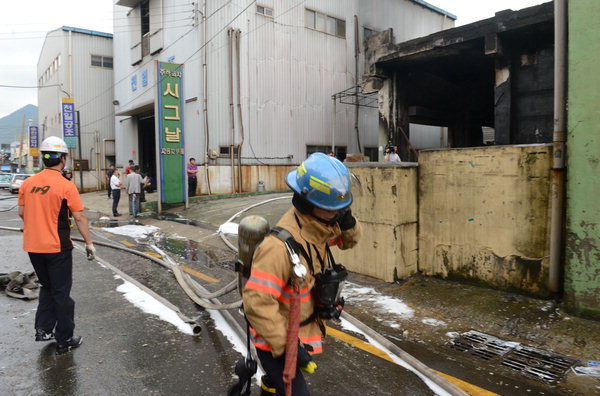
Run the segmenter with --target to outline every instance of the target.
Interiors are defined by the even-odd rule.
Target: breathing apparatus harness
[[[274,227],[263,235],[273,235],[282,241],[286,247],[292,266],[292,275],[288,281],[293,291],[290,301],[287,335],[285,364],[283,376],[287,394],[291,394],[291,385],[295,376],[297,361],[299,328],[305,326],[319,318],[324,319],[338,319],[344,307],[344,299],[340,296],[343,285],[348,274],[344,266],[335,262],[328,243],[326,247],[326,258],[321,256],[316,246],[307,243],[306,248],[293,237],[290,232],[280,227]],[[257,372],[257,362],[252,357],[250,346],[250,336],[249,323],[246,318],[247,344],[247,356],[240,359],[236,364],[235,373],[239,379],[237,384],[228,391],[228,396],[241,395],[250,395],[251,378]],[[314,295],[316,300],[315,309],[311,315],[303,321],[299,321],[301,309],[299,286],[300,281],[306,277],[306,269],[300,260],[299,254],[303,256],[312,274],[315,278]],[[238,259],[235,269],[243,278],[249,279],[251,270],[251,263],[244,263]],[[313,262],[313,248],[317,259],[321,265],[321,272],[315,273]],[[319,321],[319,326],[323,335],[325,332],[324,325]],[[302,228],[300,221],[295,214],[297,225]],[[255,244],[257,245],[261,242],[263,237]],[[240,280],[240,286],[245,283]]]

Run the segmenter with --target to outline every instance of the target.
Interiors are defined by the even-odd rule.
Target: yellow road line
[[[356,347],[381,358],[390,362],[395,363],[391,357],[384,351],[360,339],[330,327],[327,327],[327,334],[340,340]]]
[[[192,275],[204,280],[215,283],[220,282],[218,279],[213,278],[198,271],[192,269],[188,267],[181,265],[180,268],[185,272]]]
[[[113,234],[108,232],[104,232],[104,236],[105,235],[109,237],[112,237],[116,235]]]
[[[392,358],[384,351],[360,339],[330,327],[327,327],[327,334],[342,341],[390,362],[396,364]],[[439,374],[459,388],[471,395],[476,396],[501,396],[499,395],[449,375],[433,370]]]
[[[434,370],[437,373],[451,382],[459,388],[471,395],[478,396],[501,396],[495,393],[484,389],[477,386],[438,371]]]
[[[120,242],[125,245],[129,247],[131,247],[135,246],[135,244],[130,242],[126,240],[121,240]]]
[[[158,254],[154,252],[150,251],[144,251],[143,253],[153,256],[157,258],[161,258],[162,257]]]

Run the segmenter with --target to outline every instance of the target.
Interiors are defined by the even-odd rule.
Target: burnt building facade
[[[388,30],[367,38],[366,64],[363,88],[364,93],[379,92],[380,141],[393,141],[401,147],[401,158],[416,161],[418,154],[410,145],[410,124],[417,124],[448,127],[448,147],[471,147],[492,144],[498,145],[544,143],[552,142],[553,118],[553,75],[554,69],[553,6],[552,2],[517,11],[507,10],[496,13],[494,17],[393,45],[393,32]]]

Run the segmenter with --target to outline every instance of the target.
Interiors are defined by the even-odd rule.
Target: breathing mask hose
[[[283,378],[285,385],[286,396],[292,396],[292,383],[296,375],[298,346],[298,336],[300,324],[300,317],[301,305],[299,289],[299,279],[292,275],[292,294],[290,300],[287,334],[285,358],[285,362],[283,374]]]

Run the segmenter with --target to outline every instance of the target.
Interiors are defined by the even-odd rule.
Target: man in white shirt
[[[115,168],[110,179],[110,189],[112,196],[113,200],[113,204],[112,208],[113,216],[117,217],[122,215],[118,211],[118,206],[120,199],[121,191],[120,189],[122,185],[121,181],[119,178],[119,171]]]

